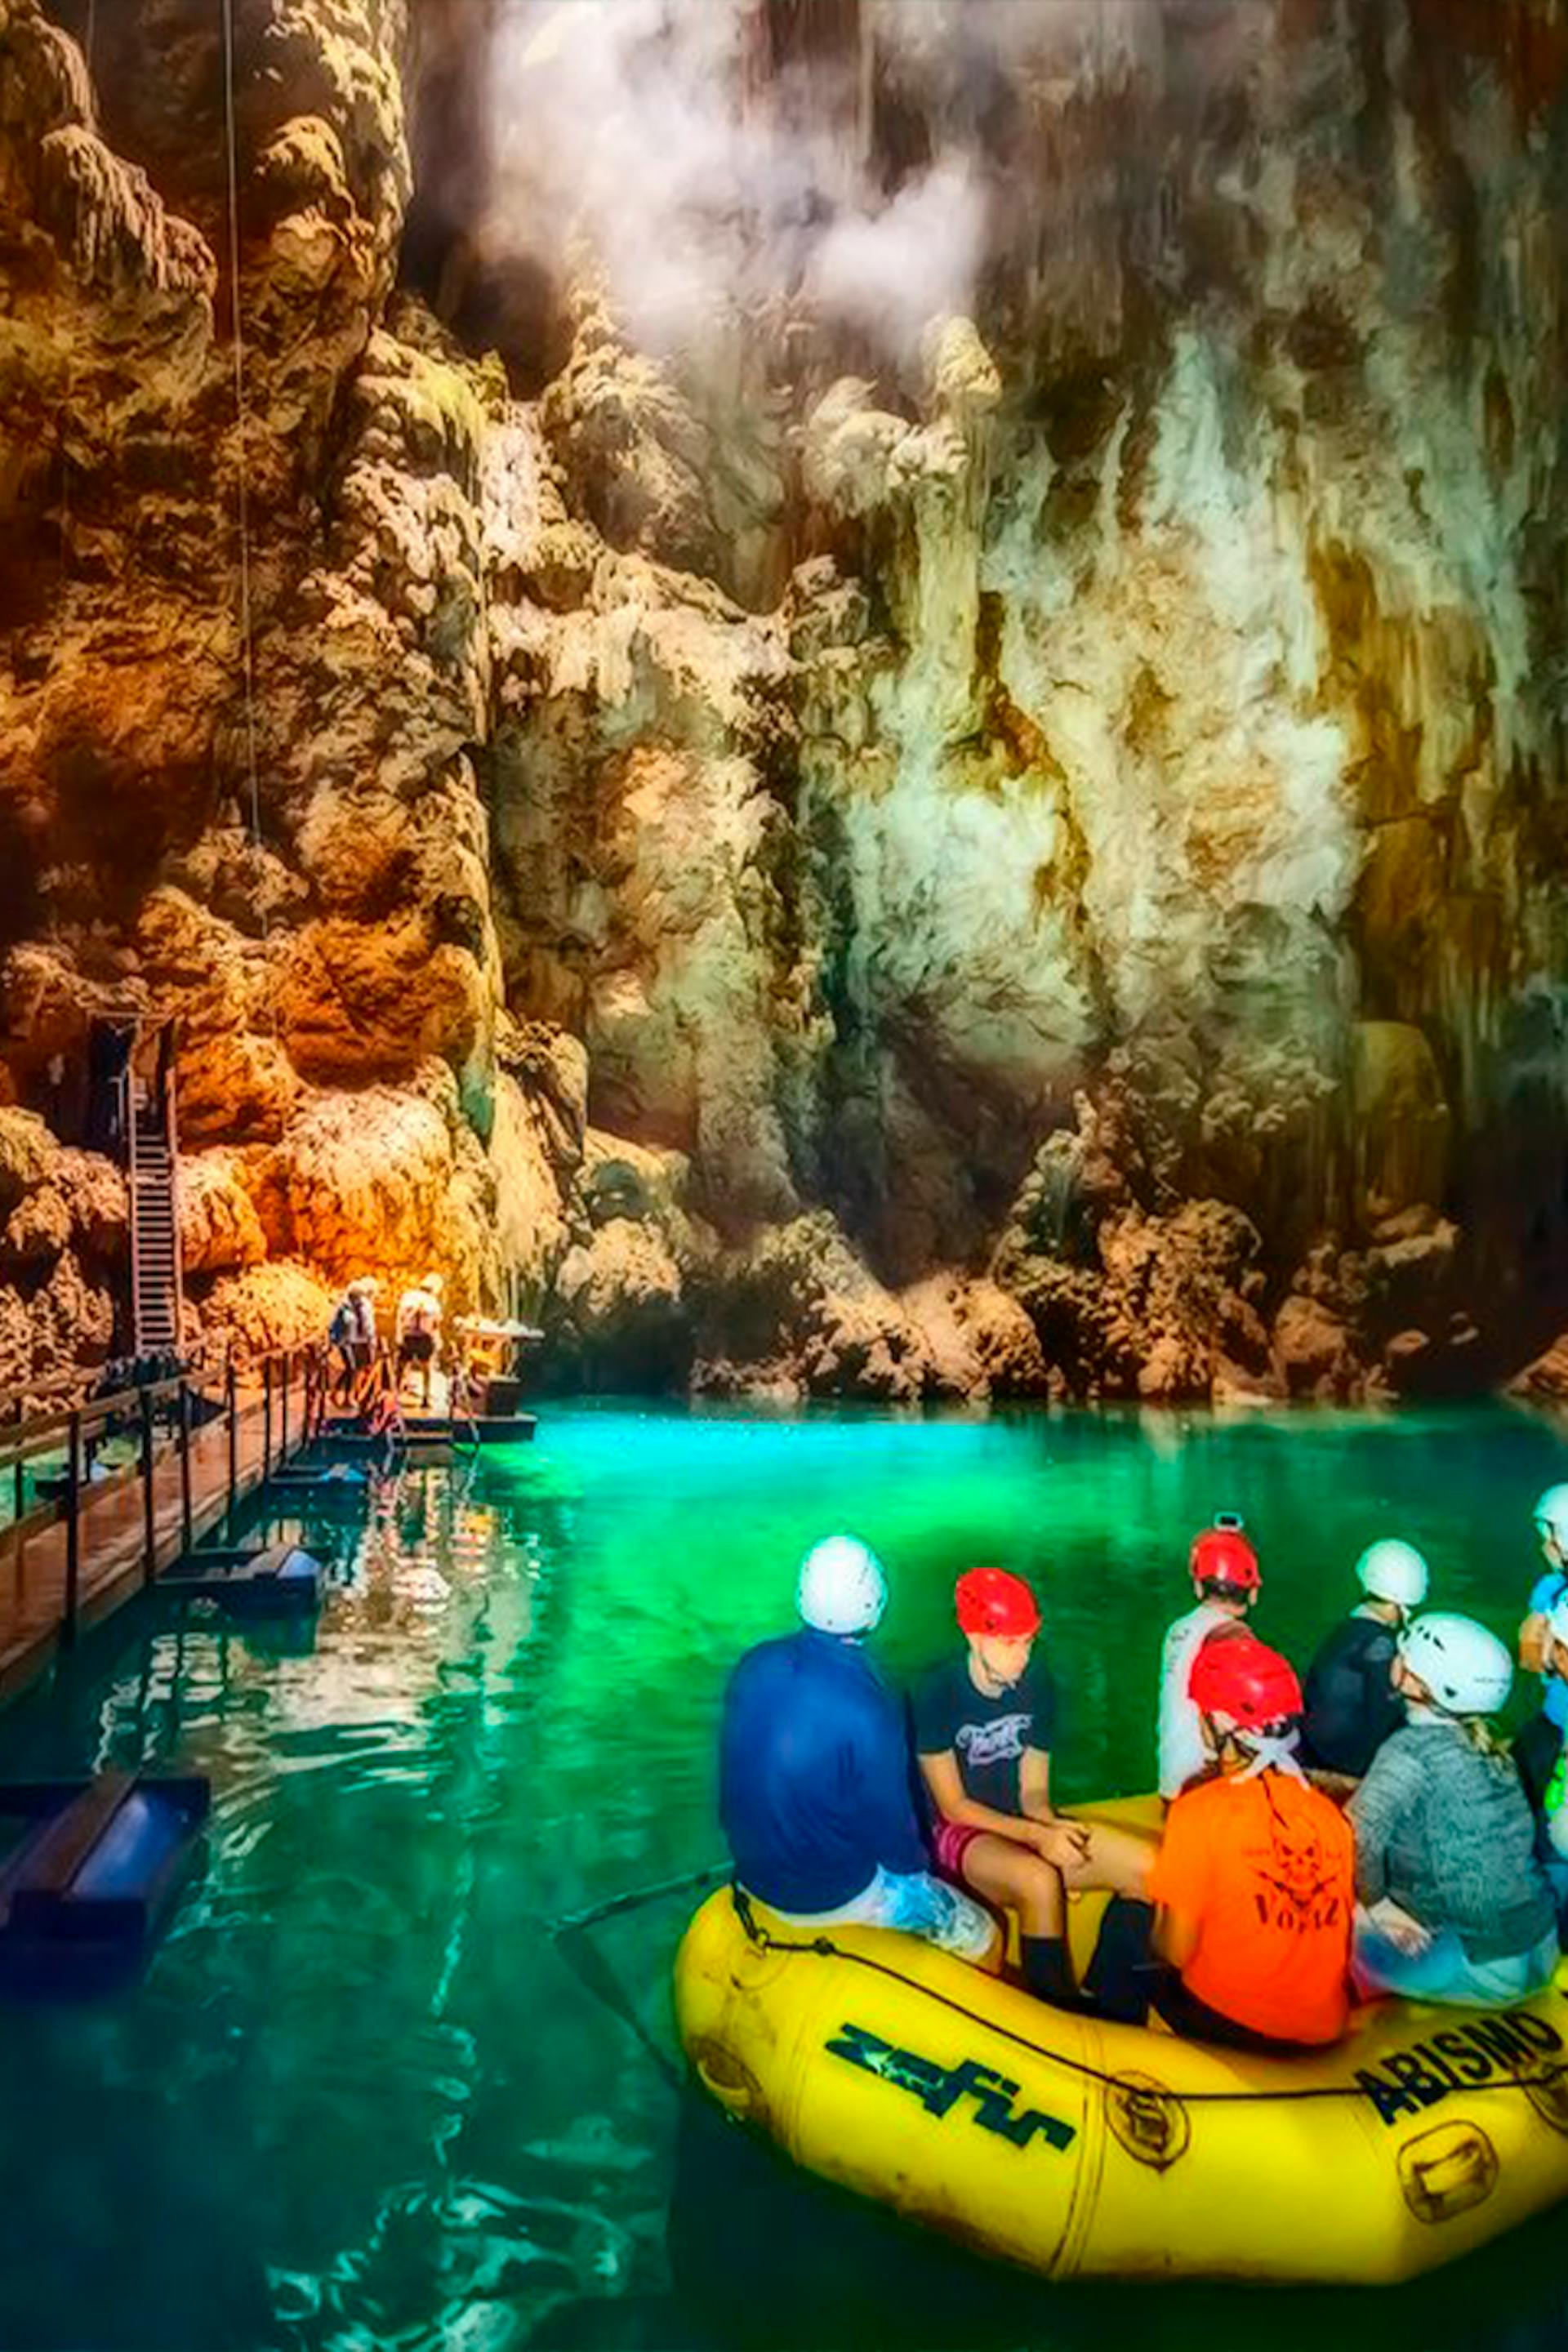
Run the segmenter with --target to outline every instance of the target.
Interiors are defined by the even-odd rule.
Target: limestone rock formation
[[[268,1239],[245,1178],[246,1162],[242,1155],[224,1149],[185,1157],[181,1162],[179,1192],[180,1237],[183,1265],[187,1279],[228,1273],[262,1262],[268,1255]]]
[[[722,1254],[711,1266],[699,1318],[702,1350],[694,1376],[696,1386],[719,1394],[740,1392],[756,1385],[775,1398],[859,1394],[890,1403],[915,1402],[938,1385],[934,1352],[900,1300],[866,1270],[828,1213],[821,1211],[768,1229],[747,1249]]]
[[[1117,9],[900,7],[671,13],[648,74],[740,44],[699,89],[712,181],[682,189],[692,269],[717,236],[731,275],[660,341],[625,281],[673,225],[598,207],[545,222],[501,201],[484,139],[444,152],[428,63],[437,12],[391,0],[236,0],[238,220],[228,219],[218,17],[196,0],[0,2],[0,1377],[102,1353],[124,1322],[125,1193],[82,1108],[95,1023],[177,1019],[185,1254],[202,1328],[250,1346],[310,1330],[349,1273],[447,1271],[454,1302],[538,1313],[558,1382],[812,1394],[1305,1398],[1450,1392],[1513,1372],[1568,1322],[1568,927],[1563,919],[1566,255],[1558,220],[1567,58],[1555,0]],[[482,8],[446,68],[478,121],[510,55]],[[530,65],[503,95],[523,132],[542,86]]]

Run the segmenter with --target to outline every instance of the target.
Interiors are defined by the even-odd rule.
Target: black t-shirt
[[[1018,1686],[993,1699],[980,1692],[971,1679],[967,1652],[930,1671],[916,1685],[911,1703],[917,1752],[931,1756],[951,1748],[956,1758],[965,1794],[973,1801],[1007,1813],[1021,1814],[1021,1761],[1026,1748],[1050,1750],[1057,1712],[1055,1685],[1045,1665],[1034,1657]]]
[[[1513,1758],[1533,1812],[1539,1821],[1543,1818],[1546,1792],[1563,1747],[1563,1731],[1542,1709],[1523,1726],[1513,1739]]]
[[[1364,1776],[1379,1746],[1405,1722],[1404,1702],[1393,1687],[1392,1674],[1397,1652],[1395,1629],[1383,1622],[1355,1614],[1342,1621],[1328,1636],[1310,1668],[1305,1685],[1302,1757],[1309,1765],[1359,1779]]]

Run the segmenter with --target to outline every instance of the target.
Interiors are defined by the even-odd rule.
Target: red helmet
[[[1214,1634],[1197,1651],[1189,1679],[1189,1696],[1204,1714],[1226,1716],[1240,1728],[1256,1731],[1302,1711],[1302,1694],[1295,1671],[1286,1658],[1248,1633]]]
[[[1257,1591],[1261,1585],[1261,1571],[1255,1550],[1238,1527],[1217,1525],[1203,1531],[1194,1541],[1190,1555],[1190,1573],[1195,1581],[1215,1584],[1238,1591]]]
[[[967,1570],[957,1581],[955,1595],[958,1623],[964,1633],[1019,1639],[1037,1633],[1042,1618],[1032,1589],[1023,1578],[994,1566],[983,1566]]]

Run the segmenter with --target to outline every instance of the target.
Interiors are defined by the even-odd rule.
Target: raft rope
[[[1300,2103],[1370,2099],[1370,2090],[1360,2084],[1189,2092],[1137,2082],[1041,2043],[994,2019],[872,1957],[837,1946],[826,1935],[802,1941],[777,1937],[756,1920],[746,1891],[731,1879],[731,1889],[736,1913],[747,1938],[761,1950],[841,1959],[900,1984],[1068,2073],[1150,2102],[1168,2100],[1181,2106]],[[1473,2092],[1542,2089],[1560,2091],[1568,2077],[1561,2066],[1540,2073],[1461,2086],[1467,2097]]]
[[[247,454],[248,428],[240,299],[237,146],[235,98],[233,0],[222,0],[234,394],[238,445],[237,480],[237,519],[239,547],[241,647],[245,694],[247,758],[253,846],[261,849],[261,835],[255,696]]]
[[[709,1865],[696,1871],[615,1895],[553,1922],[549,1931],[552,1940],[578,1934],[605,1919],[674,1895],[705,1890],[732,1877],[732,1867],[728,1862]]]
[[[707,1889],[731,1876],[731,1865],[726,1863],[620,1894],[553,1922],[548,1932],[557,1945],[573,1944],[580,1981],[607,2010],[627,2026],[669,2088],[679,2095],[683,2086],[679,2071],[655,2040],[609,1963],[591,1940],[590,1931],[602,1921],[661,1899]]]

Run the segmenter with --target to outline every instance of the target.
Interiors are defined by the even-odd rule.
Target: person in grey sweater
[[[1346,1809],[1356,1837],[1356,1915],[1352,1976],[1363,1998],[1386,1993],[1440,2002],[1503,2006],[1527,1997],[1550,1980],[1559,1958],[1555,1907],[1538,1854],[1533,1818],[1513,1762],[1493,1747],[1485,1719],[1504,1706],[1513,1670],[1506,1646],[1471,1619],[1435,1612],[1416,1620],[1402,1640],[1394,1678],[1405,1706],[1405,1724],[1382,1745]]]

